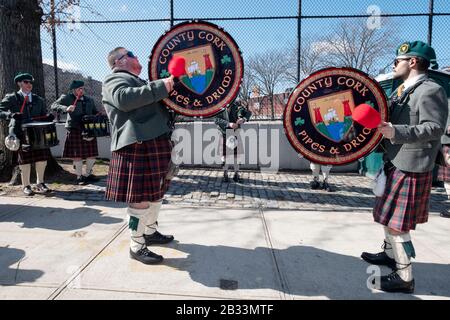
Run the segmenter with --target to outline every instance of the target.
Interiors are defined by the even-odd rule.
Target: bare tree
[[[253,70],[249,68],[244,68],[244,72],[243,77],[241,84],[240,89],[238,96],[238,99],[242,102],[247,105],[249,104],[250,96],[250,94],[255,84],[255,80],[253,74],[252,75]]]
[[[267,95],[269,99],[271,108],[271,119],[274,120],[274,95],[276,87],[286,80],[286,74],[289,67],[289,59],[286,58],[285,50],[276,51],[278,50],[273,50],[263,53],[254,55],[249,60],[248,67],[251,71],[254,78],[255,84],[259,86],[262,94]]]
[[[0,99],[4,97],[7,92],[12,92],[17,90],[13,80],[14,76],[19,72],[24,71],[32,73],[35,79],[34,92],[45,98],[43,69],[40,32],[41,25],[48,28],[52,25],[56,25],[60,20],[69,14],[67,11],[71,6],[80,5],[80,0],[0,0]],[[12,158],[11,153],[4,145],[4,140],[0,140],[0,176],[4,179],[9,179],[13,170]],[[53,158],[49,163],[47,171],[50,173],[59,171],[61,169]],[[7,132],[6,121],[0,122],[0,131],[3,135]]]
[[[374,28],[368,28],[364,20],[359,23],[346,21],[341,23],[334,32],[324,38],[320,45],[325,53],[325,62],[331,66],[344,66],[353,67],[373,75],[377,74],[376,64],[385,57],[392,55],[399,41],[392,35],[395,35],[393,24],[386,19],[382,23],[383,27],[378,29]]]
[[[297,48],[293,47],[293,46],[288,49],[289,55],[289,67],[287,71],[286,76],[287,81],[295,86],[299,83],[298,82],[310,75],[312,73],[326,66],[325,58],[326,52],[323,51],[320,42],[315,42],[302,40],[302,45],[300,55],[300,79],[297,79],[298,57],[298,53]]]

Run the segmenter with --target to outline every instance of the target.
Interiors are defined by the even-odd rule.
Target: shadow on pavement
[[[4,204],[0,204],[0,222],[7,222],[22,223],[22,228],[41,228],[62,231],[75,230],[83,228],[92,224],[109,224],[122,223],[123,219],[116,218],[107,216],[107,213],[103,214],[100,210],[87,207],[82,207],[70,209],[51,207],[41,207]]]
[[[0,247],[0,285],[5,286],[11,286],[26,282],[28,283],[33,282],[42,276],[44,272],[40,270],[26,270],[20,269],[20,261],[26,259],[26,255],[24,250],[14,248],[6,247]],[[12,268],[9,267],[19,262],[19,266]]]
[[[165,259],[164,264],[179,270],[188,272],[192,280],[208,287],[221,287],[221,279],[227,281],[237,281],[237,289],[256,289],[267,288],[293,295],[317,297],[322,296],[332,299],[418,299],[413,296],[400,293],[392,294],[379,291],[372,292],[366,285],[368,279],[374,272],[368,272],[369,265],[361,259],[308,246],[293,246],[286,249],[271,249],[262,247],[258,247],[252,250],[235,247],[223,246],[208,246],[193,244],[174,243],[170,246],[189,255],[185,258],[171,258]],[[450,297],[450,265],[441,264],[413,263],[416,285],[415,295],[434,295]],[[382,276],[391,272],[389,268],[382,267],[379,271]],[[277,275],[280,270],[282,281]]]

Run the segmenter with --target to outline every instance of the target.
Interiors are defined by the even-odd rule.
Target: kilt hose
[[[430,204],[430,197],[432,181],[432,171],[424,173],[417,173],[405,172],[393,167],[388,171],[386,186],[384,193],[382,197],[376,197],[373,215],[375,221],[399,232],[407,232],[415,229],[416,224],[424,223],[428,221],[428,216]]]
[[[70,159],[79,158],[84,159],[98,157],[98,152],[97,139],[94,137],[92,141],[87,141],[82,138],[82,131],[78,128],[70,128],[66,134],[66,139],[64,147],[63,157],[66,158],[72,158]]]
[[[36,150],[24,151],[23,151],[21,147],[17,152],[17,164],[20,165],[29,164],[42,161],[46,161],[50,159],[51,157],[51,153],[49,148]]]
[[[438,168],[438,175],[437,179],[440,181],[446,182],[450,182],[450,155],[450,146],[448,145],[443,145],[442,150],[442,152],[446,161],[446,165],[444,166],[439,165]]]
[[[171,158],[172,144],[171,140],[167,136],[159,137],[154,139],[132,144],[113,152],[110,163],[105,196],[106,199],[118,202],[134,203],[145,202],[153,202],[160,201],[169,187],[170,181],[165,179],[167,175]]]

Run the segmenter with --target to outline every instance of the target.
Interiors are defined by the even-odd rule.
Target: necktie
[[[404,90],[405,86],[406,85],[402,84],[398,87],[397,91],[397,95],[399,98],[402,94]]]

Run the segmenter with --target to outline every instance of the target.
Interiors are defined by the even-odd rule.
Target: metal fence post
[[[433,19],[434,11],[434,0],[429,0],[429,10],[428,29],[428,45],[431,46],[432,40]]]
[[[299,0],[298,7],[297,29],[297,82],[300,82],[301,64],[301,30],[302,10],[302,0]]]
[[[58,72],[57,53],[56,29],[55,12],[55,0],[51,0],[51,25],[52,39],[53,61],[54,70],[55,90],[55,97],[58,98],[59,96]]]

